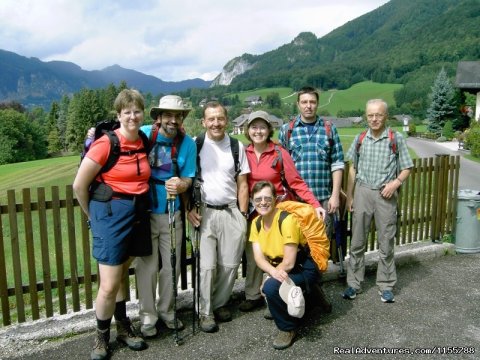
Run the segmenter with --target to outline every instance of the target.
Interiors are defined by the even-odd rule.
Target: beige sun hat
[[[247,122],[247,125],[250,125],[251,122],[257,119],[261,119],[267,122],[267,124],[271,125],[271,122],[269,114],[267,112],[260,110],[253,112],[249,115]]]
[[[291,278],[287,277],[282,283],[279,289],[279,294],[283,301],[287,304],[288,314],[293,317],[302,318],[304,314],[305,310],[305,301],[302,290],[298,285],[297,287]]]
[[[180,96],[174,95],[167,95],[160,98],[158,107],[152,107],[150,111],[150,117],[155,120],[157,119],[158,115],[162,112],[167,110],[170,111],[182,111],[185,118],[191,109],[183,100]]]

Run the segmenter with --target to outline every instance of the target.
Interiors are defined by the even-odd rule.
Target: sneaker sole
[[[379,290],[379,294],[381,297],[381,301],[384,303],[394,303],[395,301],[395,299],[390,300],[384,299],[381,292]]]
[[[352,300],[356,298],[356,294],[352,296],[346,295],[347,294],[342,294],[342,297],[347,300]]]

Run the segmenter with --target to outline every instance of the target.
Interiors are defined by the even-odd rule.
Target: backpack
[[[131,155],[137,153],[146,153],[148,157],[150,149],[149,141],[145,134],[141,131],[139,131],[139,135],[142,139],[143,145],[142,149],[126,151],[121,151],[119,138],[114,131],[120,127],[120,123],[118,121],[110,120],[105,120],[96,124],[94,137],[93,139],[89,138],[85,141],[83,150],[81,154],[81,161],[83,160],[90,148],[93,142],[104,135],[108,136],[110,143],[110,151],[106,163],[102,167],[99,173],[105,173],[112,169],[117,162],[120,156]]]
[[[323,120],[326,134],[327,136],[330,148],[333,147],[334,143],[332,135],[331,126],[331,122],[327,120]],[[287,130],[286,135],[285,143],[287,147],[287,151],[288,149],[290,153],[289,144],[289,142],[292,134],[296,118],[292,118],[289,122],[289,125]]]
[[[400,166],[398,159],[399,156],[397,146],[397,136],[395,131],[388,127],[388,131],[389,145],[392,152],[395,155],[397,167],[397,176],[399,172],[399,164]],[[364,130],[358,137],[355,145],[354,162],[354,168],[358,170],[358,165],[360,154],[360,149],[368,130]]]
[[[195,141],[197,150],[196,165],[196,174],[191,186],[188,191],[188,210],[192,210],[194,206],[199,207],[201,203],[201,193],[200,189],[203,182],[201,174],[200,155],[201,150],[203,146],[205,139],[205,133],[203,133],[196,137]],[[229,135],[230,142],[230,146],[232,155],[234,162],[235,175],[233,176],[236,182],[241,170],[240,168],[239,155],[239,140],[230,136]]]
[[[183,127],[179,128],[175,137],[172,142],[157,141],[159,130],[158,124],[153,124],[148,140],[151,147],[151,153],[149,158],[149,162],[152,167],[158,160],[157,156],[157,152],[155,149],[156,146],[169,146],[171,150],[170,155],[172,163],[172,177],[179,177],[179,170],[177,158],[180,146],[185,136],[185,131]],[[153,205],[155,208],[158,207],[158,199],[157,192],[155,184],[159,184],[164,185],[166,181],[157,179],[152,176],[149,182],[152,193]],[[153,159],[151,158],[153,155]]]
[[[172,169],[173,177],[179,177],[179,171],[177,158],[180,146],[185,136],[185,131],[183,127],[179,128],[175,137],[172,142],[157,142],[158,135],[159,131],[159,127],[155,124],[153,124],[149,138],[149,143],[152,151],[156,145],[163,146],[171,146],[171,151]],[[156,163],[156,155],[157,157],[156,150],[152,153],[155,158],[153,160],[153,164]]]
[[[230,142],[230,146],[232,155],[234,162],[235,175],[234,176],[235,182],[240,173],[241,169],[240,169],[239,154],[239,140],[230,136],[229,135]],[[195,141],[197,149],[197,173],[196,177],[201,181],[203,181],[201,177],[200,154],[202,148],[205,140],[205,132],[196,138]]]
[[[276,204],[276,208],[281,210],[278,223],[280,233],[282,234],[282,224],[285,218],[290,215],[294,216],[298,223],[305,238],[306,238],[310,255],[314,261],[319,271],[326,271],[328,264],[328,259],[330,255],[330,242],[326,234],[324,222],[317,218],[315,210],[311,205],[294,201],[286,201]],[[259,215],[255,221],[257,232],[259,232],[261,227],[261,218]]]

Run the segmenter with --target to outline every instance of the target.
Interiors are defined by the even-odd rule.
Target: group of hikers
[[[119,126],[93,142],[83,158],[73,185],[79,203],[88,218],[93,237],[93,256],[98,262],[100,282],[95,307],[97,327],[91,359],[104,359],[108,356],[111,320],[115,316],[116,338],[133,350],[142,350],[148,347],[144,339],[157,336],[159,320],[176,333],[185,326],[176,315],[176,288],[180,271],[180,251],[174,251],[182,245],[182,208],[187,212],[185,217],[195,230],[196,238],[192,251],[198,255],[198,281],[194,286],[199,300],[195,309],[200,330],[209,334],[218,330],[218,323],[232,320],[228,304],[244,251],[247,259],[244,300],[238,310],[249,311],[267,305],[264,316],[273,320],[279,331],[273,342],[274,349],[284,349],[291,346],[308,304],[319,305],[322,312],[329,312],[333,308],[320,287],[320,273],[326,269],[330,242],[333,236],[333,216],[339,212],[344,161],[343,151],[335,125],[317,115],[319,92],[313,87],[304,87],[297,92],[298,115],[280,128],[278,142],[272,140],[274,129],[268,112],[253,111],[246,122],[245,133],[250,143],[248,147],[226,134],[228,119],[227,109],[219,102],[208,102],[203,108],[202,124],[206,131],[194,140],[183,131],[183,121],[191,109],[178,95],[167,95],[160,98],[159,105],[149,110],[154,125],[143,125],[145,107],[142,95],[137,90],[127,89],[120,92],[114,103]],[[342,295],[345,299],[354,299],[360,292],[365,270],[364,255],[366,237],[373,217],[378,231],[379,257],[377,283],[382,302],[392,302],[396,276],[393,252],[397,215],[397,193],[413,166],[402,135],[386,127],[388,108],[385,100],[373,99],[365,105],[368,129],[357,136],[346,156],[352,161],[346,195],[346,207],[353,215],[351,247],[347,270],[348,287]],[[134,258],[138,289],[140,328],[139,335],[127,316],[125,278]],[[311,217],[307,221],[291,211],[301,201]]]

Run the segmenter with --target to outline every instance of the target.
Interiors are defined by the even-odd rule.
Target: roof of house
[[[480,61],[460,61],[457,66],[456,81],[456,86],[462,90],[471,92],[476,93],[480,90]]]
[[[246,97],[244,101],[245,102],[260,101],[262,100],[261,96],[257,95],[253,95],[253,96]]]

